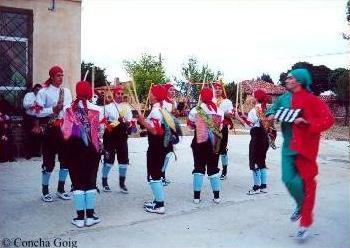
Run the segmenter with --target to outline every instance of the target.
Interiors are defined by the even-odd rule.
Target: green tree
[[[110,82],[107,80],[107,76],[105,72],[106,69],[95,65],[93,64],[95,63],[87,62],[87,63],[83,61],[81,64],[81,80],[83,80],[86,73],[89,70],[86,80],[90,82],[92,81],[92,67],[94,66],[95,68],[95,74],[94,72],[95,78],[95,87],[105,86],[107,83],[109,86]]]
[[[275,83],[273,81],[269,74],[265,73],[267,74],[263,73],[260,77],[257,78],[257,80],[260,80],[273,84]]]
[[[231,82],[224,85],[227,97],[229,99],[234,103],[235,103],[236,99],[237,86],[234,81]]]
[[[349,118],[349,78],[349,70],[346,70],[338,77],[335,83],[335,87],[334,90],[337,96],[337,100],[345,107],[346,112],[345,121],[345,125],[348,124]]]
[[[280,74],[280,84],[285,87],[285,80],[287,77],[288,73],[292,70],[302,68],[308,69],[311,75],[313,83],[312,82],[311,88],[312,92],[316,95],[318,95],[324,91],[326,91],[330,89],[329,81],[329,77],[332,70],[328,68],[329,67],[323,65],[315,66],[313,64],[306,62],[298,62],[293,65],[291,69],[286,72],[287,73],[284,72]]]
[[[336,86],[336,82],[341,75],[348,70],[344,68],[338,68],[336,69],[331,71],[330,75],[329,76],[329,80],[328,78],[329,85],[331,90],[334,91]]]
[[[193,83],[203,83],[203,79],[207,82],[211,82],[218,79],[219,77],[223,75],[222,72],[218,71],[216,73],[206,65],[200,66],[197,59],[192,56],[186,63],[182,65],[182,75],[187,81],[182,81],[174,80],[177,82],[177,86],[182,94],[187,95],[192,102],[197,101],[199,96],[199,92],[202,85],[197,85]]]
[[[127,73],[133,76],[136,85],[137,91],[138,96],[140,101],[144,101],[147,97],[150,86],[152,83],[156,84],[163,83],[167,81],[165,70],[162,63],[162,59],[152,55],[148,54],[142,54],[141,59],[137,60],[124,60],[124,67]]]

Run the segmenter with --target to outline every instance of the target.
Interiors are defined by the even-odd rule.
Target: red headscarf
[[[77,93],[76,101],[75,99],[72,106],[73,110],[75,110],[79,101],[82,100],[82,102],[84,106],[85,109],[87,109],[87,101],[92,99],[93,93],[92,88],[89,82],[85,81],[79,81],[76,85],[76,95]]]
[[[122,85],[118,84],[120,85],[115,85],[117,86],[113,89],[113,93],[114,95],[118,92],[123,92],[124,89]]]
[[[217,111],[217,107],[213,101],[212,102],[213,96],[213,91],[209,88],[203,88],[200,93],[201,101],[206,104],[209,110],[215,110],[216,113]]]
[[[254,91],[253,95],[259,103],[261,103],[262,108],[265,112],[266,108],[266,105],[269,100],[269,97],[265,91],[261,90],[257,90],[255,91]]]
[[[225,98],[226,98],[225,91],[222,84],[219,82],[214,82],[212,83],[214,90],[216,88],[220,88],[222,91],[222,97]]]
[[[168,94],[169,89],[174,86],[169,82],[165,84],[164,83],[164,87],[166,91],[167,95],[165,101],[170,102],[168,103],[172,103],[172,101],[173,100],[169,99]]]
[[[160,103],[162,106],[162,102],[166,99],[167,95],[167,91],[166,91],[165,87],[164,87],[160,85],[153,85],[151,89],[151,94],[155,97],[156,101]]]
[[[63,73],[63,69],[61,67],[57,66],[53,66],[49,71],[49,75],[50,77],[45,81],[43,85],[45,86],[43,87],[47,87],[51,84],[49,83],[52,83],[52,79],[55,78],[53,77],[59,73]]]

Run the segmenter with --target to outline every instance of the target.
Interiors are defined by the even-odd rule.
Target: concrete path
[[[349,248],[349,162],[347,142],[324,140],[321,145],[319,160],[320,172],[318,179],[318,187],[315,220],[310,239],[302,245],[295,241],[296,224],[289,221],[294,205],[280,179],[280,149],[268,151],[269,193],[252,196],[245,195],[251,185],[251,176],[248,166],[248,146],[250,137],[246,135],[238,135],[229,137],[229,156],[230,162],[228,179],[222,183],[222,203],[218,205],[211,202],[211,196],[209,180],[205,180],[201,205],[192,204],[192,170],[193,162],[190,147],[191,137],[185,137],[177,147],[178,161],[171,166],[167,174],[172,183],[166,187],[166,214],[161,216],[144,212],[142,203],[153,198],[146,182],[146,167],[145,163],[147,144],[146,138],[129,139],[129,143],[131,164],[128,171],[127,182],[130,194],[126,195],[118,192],[117,166],[110,172],[110,186],[114,191],[110,193],[102,193],[98,196],[96,212],[102,220],[100,224],[89,228],[78,229],[69,223],[75,215],[72,201],[57,200],[52,203],[45,203],[40,200],[41,184],[41,159],[21,160],[16,163],[0,164],[1,201],[0,210],[0,237],[4,245],[10,239],[13,248],[13,239],[17,237],[24,241],[39,240],[49,243],[53,247],[97,247],[230,247],[251,248],[294,247]],[[58,167],[51,178],[51,192],[55,191],[58,178]],[[281,145],[281,138],[276,144]],[[19,244],[23,247],[26,243]],[[100,175],[98,181],[100,185]]]

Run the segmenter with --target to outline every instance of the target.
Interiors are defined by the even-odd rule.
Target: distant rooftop
[[[246,80],[241,82],[241,85],[244,93],[251,94],[256,90],[260,89],[264,90],[267,94],[272,95],[280,95],[286,92],[286,88],[280,85],[272,84],[262,80]]]

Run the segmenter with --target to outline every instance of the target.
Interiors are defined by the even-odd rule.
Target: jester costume
[[[291,218],[292,222],[301,218],[300,223],[301,230],[306,230],[313,222],[313,210],[315,201],[316,187],[316,182],[315,178],[318,173],[318,167],[316,162],[320,139],[320,133],[330,128],[335,122],[327,105],[309,91],[312,83],[310,73],[305,69],[297,69],[291,71],[289,76],[295,78],[297,82],[303,86],[303,89],[294,93],[288,92],[278,98],[271,108],[267,111],[267,115],[275,115],[280,108],[297,109],[301,109],[301,115],[307,122],[307,124],[296,124],[288,122],[282,122],[281,125],[284,140],[282,148],[282,180],[296,203],[297,207]],[[303,235],[303,233],[298,233],[298,235]]]
[[[74,203],[77,214],[77,218],[72,219],[72,223],[78,227],[89,226],[99,223],[100,219],[94,215],[96,199],[96,179],[100,157],[101,145],[99,137],[99,132],[100,120],[102,120],[102,115],[97,106],[88,102],[92,96],[92,89],[89,83],[85,81],[80,81],[76,86],[77,98],[65,112],[61,129],[64,137],[63,145],[66,147],[65,152],[66,160],[74,190],[73,195]]]
[[[224,112],[213,103],[213,94],[212,90],[208,88],[204,88],[200,94],[202,103],[190,111],[188,122],[189,127],[195,130],[195,134],[191,144],[194,160],[193,179],[194,203],[196,204],[200,203],[200,195],[205,173],[207,172],[211,185],[214,196],[213,200],[216,204],[220,202],[220,183],[218,163],[222,136],[222,124],[224,116]]]

